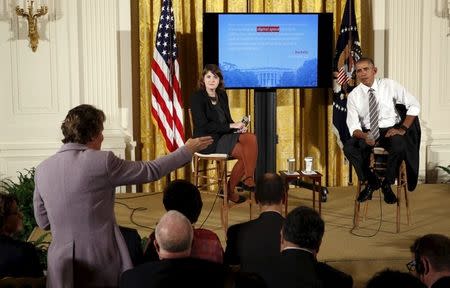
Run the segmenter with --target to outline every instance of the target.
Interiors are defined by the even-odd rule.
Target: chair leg
[[[221,207],[221,218],[222,226],[226,236],[226,234],[228,227],[228,214],[229,210],[228,201],[228,188],[226,174],[227,173],[226,168],[226,161],[217,161],[216,166],[216,172],[218,176],[218,187],[221,187],[224,195],[223,194],[223,199]]]
[[[251,221],[253,218],[253,203],[257,203],[254,200],[254,192],[250,192],[249,207],[249,213],[250,215],[249,216]]]
[[[397,194],[396,219],[396,233],[399,233],[400,231],[401,213],[401,197],[402,185],[401,182],[398,186],[397,184]]]
[[[369,200],[365,201],[364,206],[364,210],[363,221],[366,221],[367,219],[368,209],[369,201],[367,201]]]
[[[404,161],[402,163],[401,172],[402,170],[401,177],[402,189],[404,193],[405,202],[407,217],[407,225],[409,226],[411,222],[410,216],[411,218],[409,203],[407,187],[408,180],[407,182],[406,165]]]
[[[406,188],[406,184],[403,190],[404,190],[405,203],[407,215],[407,225],[409,226],[411,221],[410,218],[411,217],[410,212],[409,202],[407,189]]]
[[[356,199],[355,201],[354,209],[354,213],[353,222],[354,228],[359,228],[359,216],[360,208],[360,204]]]
[[[400,231],[401,217],[401,204],[402,192],[404,192],[405,202],[406,211],[407,217],[407,225],[410,225],[410,215],[409,202],[407,192],[407,184],[406,165],[404,161],[403,161],[400,166],[399,171],[397,182],[397,215],[396,219],[397,229],[397,233],[401,232]]]
[[[198,187],[198,182],[199,166],[199,157],[195,155],[194,155],[193,159],[194,163],[194,178],[193,176],[194,185]]]
[[[360,202],[357,201],[357,199],[361,190],[361,183],[362,182],[358,181],[356,191],[355,201],[354,208],[353,224],[354,228],[358,228],[359,226],[359,220],[360,206]]]

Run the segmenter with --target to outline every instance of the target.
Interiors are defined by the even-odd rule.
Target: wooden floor
[[[325,222],[325,234],[318,258],[352,275],[355,281],[355,287],[363,287],[368,278],[376,272],[386,267],[406,271],[406,264],[411,258],[409,247],[416,237],[429,233],[440,233],[450,236],[450,214],[448,209],[450,202],[450,184],[422,184],[413,192],[408,194],[412,213],[412,225],[406,225],[406,215],[402,209],[401,229],[400,233],[396,233],[395,220],[395,205],[387,205],[380,198],[375,196],[369,204],[367,221],[362,222],[359,229],[354,230],[352,225],[355,187],[347,187],[329,188],[328,202],[322,204],[322,215]],[[154,228],[159,218],[165,211],[162,204],[162,193],[146,194],[137,194],[117,194],[115,208],[117,220],[120,225],[136,228],[142,237],[148,236]],[[203,198],[204,204],[202,213],[196,226],[211,229],[219,235],[225,249],[225,235],[220,223],[219,200],[206,194]],[[289,209],[302,205],[308,206],[312,205],[311,191],[303,189],[290,188],[289,193]],[[249,220],[249,205],[240,205],[230,210],[230,225],[236,223]],[[256,218],[259,212],[257,206],[253,210]]]

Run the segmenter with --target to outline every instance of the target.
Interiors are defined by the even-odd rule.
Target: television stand
[[[276,144],[278,144],[278,137],[276,129],[276,89],[255,89],[254,93],[255,113],[255,131],[258,141],[258,156],[257,165],[255,173],[258,180],[266,172],[276,172]],[[297,186],[311,190],[313,190],[313,184],[297,179],[293,184]],[[328,189],[322,186],[320,189],[320,202],[327,202]]]

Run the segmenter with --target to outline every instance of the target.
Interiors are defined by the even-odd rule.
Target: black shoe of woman
[[[234,201],[230,198],[228,198],[230,201],[236,204],[238,204],[242,203],[246,201],[246,197],[245,197],[241,195],[239,195],[239,199],[238,197],[237,201]]]

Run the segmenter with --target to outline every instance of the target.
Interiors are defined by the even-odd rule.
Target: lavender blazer
[[[118,287],[121,272],[132,268],[132,263],[124,240],[116,223],[114,211],[115,187],[123,185],[146,183],[160,178],[191,160],[192,155],[188,149],[184,146],[172,153],[152,161],[128,161],[118,158],[111,152],[90,149],[84,145],[75,143],[69,143],[63,145],[57,153],[44,161],[36,169],[34,199],[34,210],[36,221],[41,228],[52,231],[52,240],[48,253],[48,264],[47,287]]]

